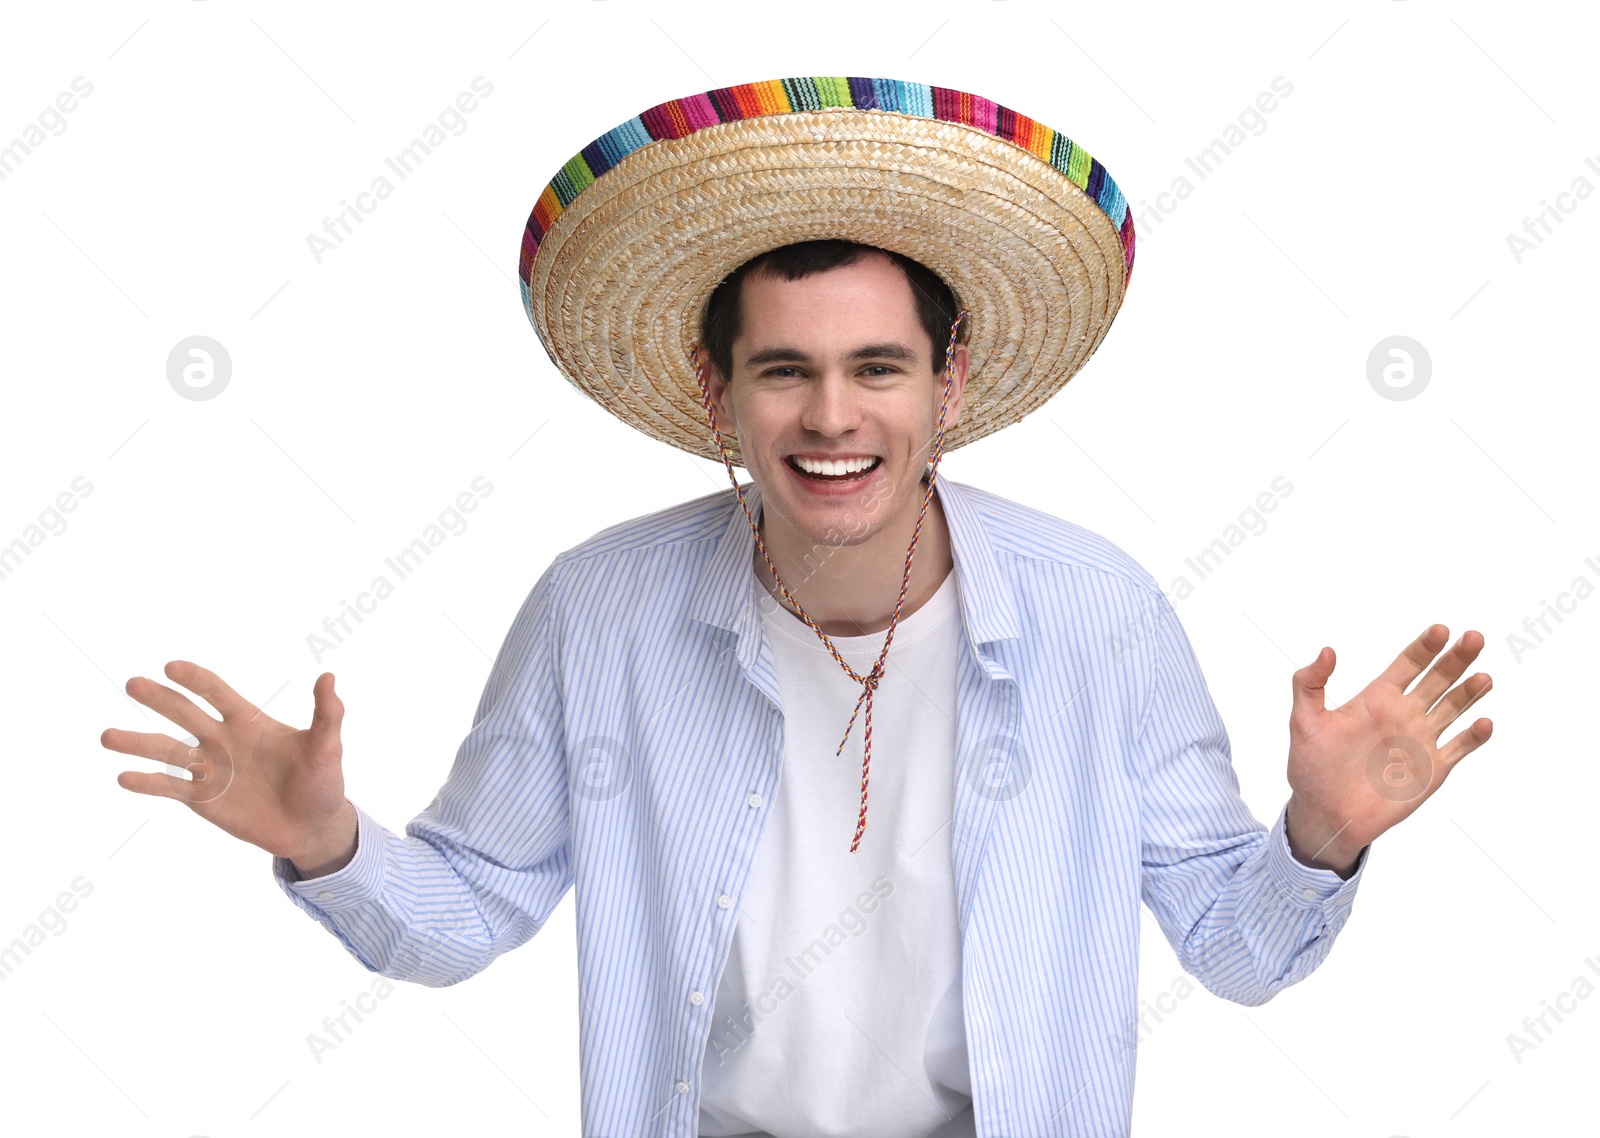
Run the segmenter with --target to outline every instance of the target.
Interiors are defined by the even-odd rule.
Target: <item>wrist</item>
[[[337,820],[321,835],[289,858],[303,879],[317,878],[336,872],[349,864],[353,859],[358,846],[359,820],[354,806],[347,800]]]
[[[1311,868],[1329,870],[1344,878],[1352,875],[1364,846],[1353,846],[1341,836],[1347,832],[1348,823],[1322,819],[1305,809],[1292,795],[1285,814],[1285,835],[1292,857]]]

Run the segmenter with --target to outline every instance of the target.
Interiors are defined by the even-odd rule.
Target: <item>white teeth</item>
[[[809,473],[835,476],[862,471],[874,465],[879,460],[874,456],[837,460],[819,460],[796,456],[794,460],[797,466]]]

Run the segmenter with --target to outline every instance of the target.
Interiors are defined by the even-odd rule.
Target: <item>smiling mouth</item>
[[[842,483],[860,480],[866,478],[882,465],[883,459],[879,456],[874,456],[869,464],[862,469],[842,474],[825,474],[808,471],[801,467],[793,455],[785,457],[784,461],[792,469],[803,477],[816,481]]]

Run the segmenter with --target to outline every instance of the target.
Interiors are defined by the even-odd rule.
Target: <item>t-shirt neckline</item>
[[[953,565],[931,597],[913,613],[903,614],[895,625],[894,645],[919,639],[931,628],[941,625],[954,614],[958,601],[957,570]],[[764,623],[770,629],[826,652],[826,645],[814,631],[766,590],[752,567],[750,575],[753,593]],[[879,652],[888,631],[886,627],[876,632],[850,636],[829,634],[829,638],[841,653]],[[913,580],[916,571],[913,563]]]

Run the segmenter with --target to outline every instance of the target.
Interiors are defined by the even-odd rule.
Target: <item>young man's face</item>
[[[741,336],[732,344],[732,383],[710,372],[710,389],[720,425],[731,425],[739,441],[744,465],[762,492],[766,520],[776,514],[806,542],[828,545],[858,545],[870,540],[893,520],[916,517],[926,490],[920,483],[934,443],[944,388],[944,340],[935,351],[917,316],[910,281],[888,257],[871,253],[856,263],[790,281],[763,275],[746,277],[742,284]],[[947,435],[958,419],[967,365],[967,347],[957,345],[944,427]],[[801,460],[867,460],[868,470],[820,478],[801,471]],[[896,542],[907,539],[896,526]]]

